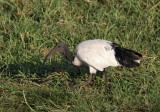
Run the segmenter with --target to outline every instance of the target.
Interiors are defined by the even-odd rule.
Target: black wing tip
[[[122,65],[129,68],[133,68],[139,66],[140,64],[141,63],[134,62],[130,63],[129,63]]]
[[[117,61],[118,61],[120,65],[131,68],[134,67],[139,66],[140,65],[140,61],[142,57],[142,54],[139,53],[135,51],[121,47],[121,46],[115,43],[113,43],[112,46],[115,52],[115,56]]]
[[[143,57],[142,54],[134,51],[135,55],[136,55],[140,58],[139,59]]]
[[[110,45],[115,49],[118,48],[119,49],[130,52],[134,53],[134,55],[136,55],[138,59],[142,58],[143,57],[141,53],[139,53],[133,50],[127,49],[122,47],[118,44],[114,42]]]

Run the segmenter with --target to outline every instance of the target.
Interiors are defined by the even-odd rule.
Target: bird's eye
[[[58,46],[59,49],[61,46]]]

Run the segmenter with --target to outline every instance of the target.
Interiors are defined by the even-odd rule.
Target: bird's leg
[[[90,73],[89,77],[88,77],[87,81],[81,83],[73,86],[73,88],[76,88],[81,86],[85,86],[91,83],[92,82],[93,74]]]
[[[108,78],[106,71],[105,69],[104,75],[105,87],[105,93],[107,93],[109,89]]]

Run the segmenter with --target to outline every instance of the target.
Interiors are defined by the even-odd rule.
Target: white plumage
[[[59,53],[63,54],[63,56],[75,65],[78,66],[84,64],[89,67],[90,76],[86,82],[79,84],[73,87],[77,87],[91,83],[92,79],[92,74],[96,74],[97,71],[102,71],[107,67],[111,66],[115,67],[118,66],[133,67],[137,66],[141,63],[140,62],[142,56],[140,53],[124,48],[117,44],[110,41],[98,39],[93,39],[95,40],[87,40],[82,42],[77,45],[73,56],[72,54],[69,50],[68,46],[66,44],[62,43],[60,43],[48,53],[44,60],[45,63],[46,59],[52,55],[56,55],[54,54]]]
[[[75,50],[75,57],[73,62],[72,63],[77,66],[78,66],[82,64],[87,64],[85,65],[89,66],[90,73],[92,73],[96,74],[96,71],[99,70],[99,71],[103,71],[104,69],[105,68],[109,66],[120,66],[119,61],[118,63],[115,57],[115,52],[111,45],[112,42],[104,40],[97,39],[95,40],[90,40],[84,41],[78,44]]]

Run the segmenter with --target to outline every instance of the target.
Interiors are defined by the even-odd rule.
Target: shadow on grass
[[[7,77],[11,77],[17,79],[17,78],[21,78],[25,77],[30,78],[34,77],[39,78],[44,78],[52,74],[53,76],[55,72],[66,72],[68,73],[70,78],[74,80],[74,79],[78,77],[82,74],[88,73],[88,69],[86,67],[80,66],[82,67],[77,67],[71,64],[64,60],[61,60],[61,62],[53,61],[44,64],[40,61],[41,60],[37,58],[37,59],[32,60],[21,63],[14,63],[6,65],[4,65],[0,64],[1,68],[0,67],[0,72],[3,75]]]

